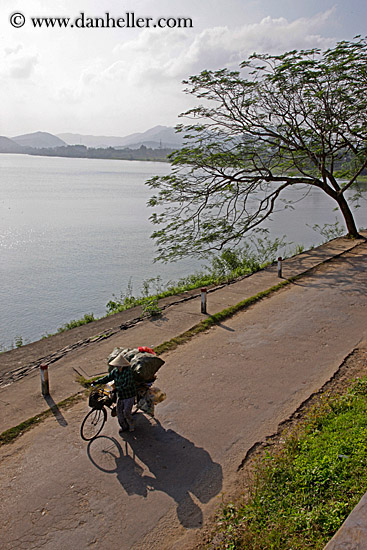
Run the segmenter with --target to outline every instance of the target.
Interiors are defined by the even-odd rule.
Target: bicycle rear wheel
[[[106,421],[107,417],[107,413],[104,407],[101,409],[91,409],[86,416],[83,421],[81,426],[80,433],[83,440],[89,441],[93,439],[98,436],[102,429]]]

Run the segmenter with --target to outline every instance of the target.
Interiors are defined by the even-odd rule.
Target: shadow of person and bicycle
[[[89,442],[87,449],[88,456],[93,465],[103,472],[116,475],[119,482],[128,495],[136,495],[147,497],[150,491],[162,491],[171,497],[177,504],[177,516],[181,524],[187,528],[198,528],[202,526],[203,518],[201,507],[194,501],[192,494],[202,504],[207,503],[222,490],[222,469],[220,465],[212,460],[208,452],[196,446],[192,442],[170,429],[165,429],[157,420],[151,421],[142,414],[138,414],[136,432],[126,433],[120,443],[115,437],[100,436]]]

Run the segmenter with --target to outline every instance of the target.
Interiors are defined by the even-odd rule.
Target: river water
[[[148,218],[152,211],[145,205],[152,192],[144,183],[150,176],[167,174],[171,167],[165,163],[88,159],[55,158],[0,154],[0,346],[9,348],[20,335],[24,342],[31,342],[56,329],[72,319],[78,319],[92,312],[98,317],[106,313],[106,303],[115,295],[126,292],[130,280],[135,295],[140,295],[143,281],[160,275],[163,281],[174,280],[199,270],[202,261],[190,259],[167,265],[154,264],[154,243],[149,237],[153,229]],[[270,224],[271,237],[287,235],[287,241],[308,247],[319,244],[323,238],[310,227],[315,224],[333,223],[341,217],[333,210],[334,205],[323,193],[313,190],[295,209],[275,213]],[[355,211],[358,224],[367,227],[366,208]],[[286,199],[296,199],[301,196],[298,190],[287,191]]]

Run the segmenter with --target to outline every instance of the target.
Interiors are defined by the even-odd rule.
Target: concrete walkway
[[[200,313],[200,295],[195,292],[180,296],[163,301],[165,308],[161,318],[138,320],[132,312],[126,312],[82,327],[82,331],[70,331],[64,335],[58,335],[49,339],[5,354],[0,359],[0,371],[2,378],[2,386],[0,390],[0,432],[12,427],[81,390],[75,379],[76,371],[88,377],[105,372],[107,368],[106,358],[115,346],[134,347],[141,345],[156,346],[184,332],[206,317]],[[212,290],[208,296],[208,314],[213,314],[238,303],[278,284],[277,268],[274,266],[235,283]],[[337,239],[328,244],[283,262],[283,277],[287,278],[304,273],[326,261],[357,247],[365,248],[364,241],[354,242],[344,239]],[[47,404],[40,392],[39,362],[49,362],[51,397]],[[343,530],[326,547],[333,550],[344,548],[367,548],[367,544],[359,546],[345,546],[353,540],[348,529],[344,529],[344,535],[348,538],[337,547],[338,536],[343,536]],[[249,339],[258,337],[249,329],[244,337],[232,330],[233,336],[228,349],[234,344],[242,346],[242,341],[234,338],[243,338]],[[361,506],[349,518],[353,532],[363,514],[363,500]],[[213,346],[213,335],[208,339],[205,335],[201,338],[212,343],[203,349],[208,363],[215,354]],[[176,361],[177,355],[174,351],[171,355],[172,365],[180,369],[180,375],[185,377],[187,366]],[[279,378],[279,387],[268,388],[270,393],[280,395],[284,382]],[[271,301],[270,315],[278,314],[275,306],[282,301],[276,299]],[[173,400],[165,406],[167,418],[173,417],[170,408],[175,404]],[[238,454],[243,450],[241,442],[230,443]],[[337,342],[331,343],[336,362],[338,358],[336,351]],[[223,323],[222,329],[231,332],[230,323]],[[282,334],[281,321],[276,329]],[[199,360],[198,350],[195,348],[195,356]],[[286,406],[290,408],[294,405],[288,401]],[[323,284],[331,282],[325,277]],[[171,396],[175,386],[172,381]],[[202,433],[200,441],[206,441]],[[210,441],[209,434],[207,444],[208,450]],[[62,341],[64,348],[58,345]],[[254,371],[254,378],[259,375]],[[267,346],[265,341],[262,347]],[[218,364],[218,351],[216,358]]]
[[[156,346],[188,330],[206,317],[201,311],[200,296],[197,292],[161,301],[164,308],[163,315],[158,318],[140,320],[136,318],[137,311],[126,312],[83,326],[83,330],[73,329],[64,334],[50,337],[49,342],[41,341],[0,355],[0,371],[2,378],[0,390],[0,433],[49,408],[41,393],[39,367],[41,363],[49,364],[49,373],[52,402],[57,403],[80,391],[81,387],[75,379],[78,372],[87,378],[107,372],[107,357],[114,347],[128,347],[132,348],[142,345]],[[212,315],[276,285],[283,280],[278,277],[277,266],[272,266],[237,282],[212,289],[208,294],[207,313]],[[301,274],[343,253],[361,245],[366,241],[353,241],[341,238],[284,261],[282,275],[284,280],[290,277]],[[14,372],[20,377],[16,383],[12,383],[12,376]],[[65,347],[57,350],[57,345],[60,341],[61,336]],[[75,333],[79,336],[83,332],[83,340],[75,340]],[[45,348],[52,351],[49,355],[45,355]]]

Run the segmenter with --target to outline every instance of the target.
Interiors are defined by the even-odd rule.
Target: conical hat
[[[117,357],[112,360],[109,364],[110,365],[114,367],[119,367],[130,366],[130,363],[125,358],[121,352]]]

